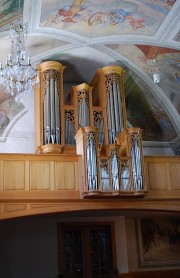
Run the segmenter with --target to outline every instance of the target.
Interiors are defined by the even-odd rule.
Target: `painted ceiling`
[[[28,23],[29,30],[26,42],[27,51],[34,65],[46,60],[57,60],[67,67],[64,72],[64,83],[68,86],[85,82],[89,84],[98,68],[113,64],[118,64],[126,70],[125,81],[125,91],[126,97],[128,125],[141,127],[143,131],[143,141],[169,142],[173,147],[176,155],[180,153],[180,15],[180,1],[176,0],[71,0],[0,0],[0,60],[4,64],[10,48],[9,29],[9,22],[16,22],[20,19]],[[8,135],[11,128],[24,114],[24,104],[16,104],[13,97],[4,93],[0,86],[0,136]],[[153,83],[153,73],[160,73],[160,83]],[[4,145],[7,140],[1,140]]]

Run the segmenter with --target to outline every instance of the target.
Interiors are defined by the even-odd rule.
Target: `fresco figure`
[[[80,17],[80,14],[78,14],[86,8],[83,6],[86,1],[87,0],[74,0],[72,4],[71,5],[67,5],[65,6],[61,9],[59,9],[58,14],[61,18],[61,21],[64,22],[78,22]]]

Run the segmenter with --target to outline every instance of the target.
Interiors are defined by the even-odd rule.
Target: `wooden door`
[[[69,225],[65,224],[59,224],[58,227],[59,256],[59,269],[60,277],[70,278],[70,277],[93,278],[107,278],[116,277],[114,270],[116,267],[115,251],[113,227],[112,224],[96,225],[98,224],[88,224],[84,225],[80,224]]]

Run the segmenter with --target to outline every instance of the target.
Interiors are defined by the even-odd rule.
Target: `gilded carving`
[[[103,113],[98,111],[94,111],[93,114],[93,122],[95,127],[99,126],[98,125],[98,123],[100,123],[103,119]]]
[[[74,116],[74,110],[65,110],[65,113],[64,114],[66,119],[68,119],[70,123],[74,126],[75,121]]]
[[[83,89],[83,90],[78,91],[78,105],[79,107],[82,102],[84,98],[88,107],[89,107],[89,92],[88,91]]]
[[[106,74],[105,77],[105,83],[107,95],[106,96],[106,101],[108,101],[108,99],[110,92],[112,89],[111,85],[114,83],[119,84],[120,84],[120,78],[119,74],[115,73],[110,73],[112,74]]]
[[[49,83],[50,79],[53,79],[55,82],[57,91],[59,92],[59,86],[60,88],[59,81],[59,71],[52,69],[48,70],[47,70],[43,72],[43,87],[44,91],[49,87]]]

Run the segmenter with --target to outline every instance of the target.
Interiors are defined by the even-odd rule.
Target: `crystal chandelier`
[[[23,96],[29,93],[33,90],[33,86],[38,84],[39,82],[37,69],[34,69],[31,64],[30,57],[26,55],[25,44],[25,35],[27,35],[27,31],[28,25],[26,24],[18,24],[10,23],[10,29],[11,47],[9,55],[6,59],[6,64],[3,68],[2,63],[0,63],[0,84],[4,86],[5,92],[15,96],[15,100],[19,102],[23,102]]]

